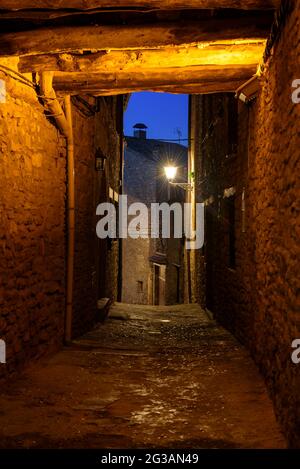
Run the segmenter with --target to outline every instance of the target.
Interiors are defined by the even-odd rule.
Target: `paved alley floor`
[[[198,306],[150,307],[117,304],[112,308],[108,320],[69,347],[27,369],[23,375],[8,385],[0,394],[0,448],[250,448],[285,448],[285,443],[274,417],[272,406],[265,389],[263,381],[245,349],[226,331],[209,318]]]

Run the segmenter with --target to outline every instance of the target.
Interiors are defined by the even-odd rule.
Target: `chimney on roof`
[[[147,137],[147,133],[146,131],[147,127],[145,124],[141,123],[138,123],[133,126],[134,131],[133,133],[135,138],[144,139],[148,138]]]

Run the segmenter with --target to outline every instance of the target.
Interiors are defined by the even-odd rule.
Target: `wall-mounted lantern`
[[[167,165],[169,166],[164,167],[165,174],[167,179],[169,183],[173,182],[176,176],[178,167],[171,165]]]
[[[105,156],[100,148],[97,148],[95,156],[95,169],[98,171],[104,171],[105,169],[107,157]]]
[[[168,165],[164,167],[164,169],[165,175],[168,181],[171,185],[179,187],[187,191],[191,191],[193,188],[193,183],[174,182],[175,179],[177,174],[178,167],[171,161],[170,161]],[[195,178],[193,177],[195,176],[191,175],[191,179]]]

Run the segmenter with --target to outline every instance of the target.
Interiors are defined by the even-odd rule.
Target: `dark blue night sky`
[[[132,94],[125,114],[124,123],[124,133],[129,136],[133,136],[133,125],[139,122],[146,124],[148,128],[147,133],[147,138],[160,139],[178,139],[178,129],[180,130],[182,139],[188,139],[188,95],[179,95],[163,93],[143,92]],[[180,143],[187,145],[187,140]]]

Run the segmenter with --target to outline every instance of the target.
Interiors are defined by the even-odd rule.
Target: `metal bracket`
[[[192,191],[193,189],[193,184],[191,183],[177,183],[171,182],[169,183],[173,186],[177,186],[187,191]]]

